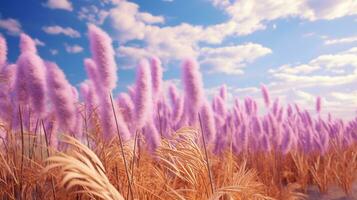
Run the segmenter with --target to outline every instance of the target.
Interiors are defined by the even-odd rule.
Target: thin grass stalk
[[[35,153],[34,152],[34,148],[36,141],[37,132],[39,121],[39,119],[37,119],[34,132],[34,137],[32,145],[32,147],[28,149],[32,150],[30,151],[29,152],[29,158],[32,159],[32,157]]]
[[[122,139],[120,134],[119,129],[116,113],[114,108],[113,99],[111,95],[110,96],[111,104],[113,113],[115,120],[117,132],[119,139],[120,146],[121,150],[121,152],[123,159],[125,169],[127,178],[128,180],[128,186],[130,190],[130,192],[132,199],[134,199],[132,187],[130,178],[129,173],[129,172],[126,159],[124,153],[124,151]]]
[[[207,150],[206,145],[205,138],[203,130],[203,127],[200,114],[198,113],[199,120],[201,131],[202,138],[203,142],[203,147],[204,147],[206,163],[209,177],[211,190],[212,194],[214,194],[214,191],[213,180],[210,167],[209,162]]]
[[[20,200],[22,199],[22,195],[23,179],[23,171],[24,153],[25,149],[24,148],[24,136],[23,121],[22,117],[21,106],[19,106],[19,113],[20,123],[21,139],[21,151],[22,149],[21,163],[20,180],[20,194],[19,198]]]
[[[43,129],[45,137],[46,148],[47,152],[47,156],[49,159],[50,155],[48,142],[47,133],[47,132],[44,125],[43,120],[41,120],[41,122]],[[54,200],[56,199],[55,189],[53,176],[51,176],[51,183],[53,195]]]
[[[136,144],[137,144],[136,142],[138,134],[138,131],[136,131],[134,138],[134,143],[133,152],[133,156],[131,164],[131,178],[132,182],[134,177],[134,169],[136,154]],[[128,193],[129,195],[129,186],[128,188],[127,195],[127,199],[129,198]]]

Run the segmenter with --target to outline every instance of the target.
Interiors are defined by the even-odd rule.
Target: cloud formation
[[[22,32],[22,28],[20,22],[15,19],[11,18],[7,18],[9,19],[0,19],[0,29],[5,29],[7,34],[14,36],[18,35]]]
[[[73,54],[79,53],[83,51],[83,47],[80,46],[75,44],[76,45],[70,45],[66,43],[65,44],[64,43],[66,52]]]
[[[64,10],[71,11],[73,10],[72,3],[68,0],[49,0],[43,5],[51,9],[60,9]]]
[[[63,27],[56,25],[54,26],[48,26],[42,27],[42,30],[48,34],[55,35],[62,34],[72,38],[78,38],[82,35],[79,32],[69,27]]]

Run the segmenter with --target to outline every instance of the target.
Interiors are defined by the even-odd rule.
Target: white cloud
[[[49,50],[52,55],[56,55],[60,52],[56,49],[51,49]]]
[[[200,61],[202,65],[206,65],[210,67],[211,72],[218,72],[235,75],[243,73],[243,70],[246,65],[254,61],[258,58],[272,53],[272,50],[261,45],[252,43],[248,43],[246,44],[233,46],[229,46],[213,48],[209,48],[207,47],[200,49]]]
[[[293,66],[288,65],[284,65],[280,67],[277,69],[272,69],[268,71],[271,73],[277,73],[294,74],[309,74],[315,71],[320,69],[320,66],[316,65],[310,65],[302,64],[304,65],[300,65],[292,67]]]
[[[74,10],[73,9],[71,2],[68,0],[49,0],[43,5],[51,9],[60,9],[70,11]]]
[[[46,44],[42,41],[37,38],[34,39],[36,45],[39,46],[45,46]]]
[[[43,31],[49,34],[55,35],[62,34],[66,35],[67,36],[74,38],[79,38],[81,36],[79,32],[69,27],[60,27],[62,26],[54,25],[56,26],[52,26],[42,27]]]
[[[355,73],[357,73],[357,48],[350,48],[352,49],[335,54],[329,54],[321,55],[316,58],[312,59],[309,63],[295,66],[285,65],[282,66],[277,69],[272,69],[268,71],[276,77],[294,80],[301,80],[301,78],[312,81],[314,80],[317,81],[317,80],[321,81],[325,80],[329,83],[328,79],[329,79],[343,83],[346,81],[352,81],[355,75],[353,74],[348,74],[340,76],[335,76],[321,75],[311,76],[312,73],[318,71],[327,72],[331,74],[340,74],[345,72],[345,69],[351,68],[355,69]],[[346,77],[346,79],[343,78]]]
[[[15,19],[9,18],[7,19],[0,19],[0,29],[5,29],[9,35],[17,35],[21,33],[22,32],[21,28],[21,24]]]
[[[353,43],[357,42],[357,36],[353,36],[349,37],[334,39],[329,39],[324,41],[324,44],[327,45],[343,44],[348,43]]]
[[[109,11],[104,10],[97,7],[93,5],[89,5],[91,6],[82,7],[78,13],[78,18],[81,20],[85,20],[91,23],[98,24],[103,24],[109,14]]]
[[[243,0],[239,1],[221,0],[210,0],[214,5],[222,9],[231,17],[230,22],[235,24],[236,27],[232,34],[241,35],[246,35],[265,28],[265,22],[283,18],[296,17],[312,21],[321,19],[326,20],[330,20],[345,16],[357,14],[357,1],[353,0],[294,0]]]
[[[79,53],[83,51],[83,47],[82,47],[78,45],[70,45],[66,43],[65,44],[64,43],[66,52],[73,54]]]

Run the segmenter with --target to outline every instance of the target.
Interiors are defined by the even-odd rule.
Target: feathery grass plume
[[[149,64],[144,58],[143,60],[140,60],[137,68],[135,89],[136,89],[134,102],[135,106],[135,117],[136,121],[137,129],[140,129],[144,127],[147,122],[151,119],[153,114],[152,111],[153,107],[152,98],[151,76]]]
[[[80,87],[81,95],[85,104],[87,115],[92,115],[95,109],[98,104],[98,98],[96,94],[95,93],[95,88],[93,83],[91,80],[87,80],[82,83],[81,83]]]
[[[155,126],[153,121],[151,120],[150,122],[146,123],[146,125],[142,128],[144,129],[143,132],[148,149],[151,152],[155,152],[155,151],[160,145],[161,141],[160,134]]]
[[[155,103],[158,97],[159,99],[161,93],[162,85],[163,72],[161,64],[161,62],[158,57],[153,57],[151,60],[150,64],[151,68],[152,86],[152,92],[154,100]]]
[[[211,107],[207,101],[204,101],[203,105],[202,105],[200,113],[202,118],[203,124],[202,123],[203,130],[202,130],[205,135],[206,143],[209,144],[213,143],[215,141],[216,137],[216,129],[215,125],[214,114]]]
[[[62,176],[61,181],[61,185],[65,187],[68,190],[77,186],[80,188],[79,192],[82,193],[87,194],[91,197],[95,196],[102,199],[107,200],[124,200],[123,196],[122,196],[110,182],[106,174],[104,166],[95,153],[75,139],[65,135],[65,142],[72,147],[72,153],[60,153],[51,157],[47,159],[47,165],[43,172],[46,173],[56,168],[60,169],[60,173]]]
[[[94,59],[87,58],[85,59],[84,60],[84,65],[88,76],[90,81],[91,81],[96,90],[99,91],[102,89],[101,86],[101,81],[99,79],[98,75],[98,71],[96,63],[92,60]]]
[[[225,101],[226,101],[228,97],[227,87],[224,83],[220,88],[219,92],[219,96]]]
[[[2,69],[5,65],[7,61],[7,46],[5,38],[4,38],[1,33],[0,36],[0,71],[2,71]]]
[[[184,103],[183,99],[180,95],[177,88],[174,84],[170,84],[169,87],[169,97],[171,102],[172,108],[172,115],[173,124],[175,124],[176,125],[180,120],[183,114],[184,108]]]
[[[20,36],[20,48],[21,54],[26,52],[30,52],[36,54],[37,54],[37,50],[35,41],[29,36],[23,33],[21,33]]]
[[[28,85],[26,81],[26,71],[24,67],[23,66],[15,65],[17,66],[15,79],[14,90],[14,98],[17,104],[20,105],[27,105],[29,102],[30,97],[29,96]]]
[[[18,71],[22,72],[26,76],[18,77],[20,79],[25,79],[27,83],[21,83],[26,85],[31,102],[32,107],[37,114],[41,115],[45,111],[46,85],[46,71],[45,66],[41,58],[37,55],[30,51],[26,51],[21,54],[17,61]]]
[[[135,115],[135,107],[133,102],[130,96],[126,93],[120,93],[117,98],[117,103],[121,112],[126,123],[129,124],[133,123],[134,121],[133,122]]]
[[[108,141],[115,136],[116,136],[117,132],[115,118],[112,111],[111,113],[110,111],[112,107],[111,103],[110,96],[104,97],[105,96],[101,97],[100,108],[99,112],[101,125],[103,131],[103,135],[106,140]],[[130,139],[131,135],[131,134],[128,127],[123,118],[122,112],[119,112],[116,105],[114,103],[114,108],[116,112],[119,131],[124,142]]]
[[[112,45],[112,41],[108,34],[96,26],[92,24],[88,26],[89,32],[89,37],[91,50],[93,57],[93,59],[97,66],[98,77],[98,81],[100,80],[102,86],[104,91],[105,95],[109,95],[112,89],[116,88],[117,76],[117,69],[114,57],[115,53]]]
[[[16,68],[17,68],[15,64],[10,64],[12,65],[7,65],[3,67],[0,71],[0,79],[1,79],[2,76],[5,77],[3,80],[0,80],[0,113],[0,118],[5,124],[10,125],[14,108],[16,107],[15,104],[13,95],[14,91],[14,84],[16,73]]]
[[[220,96],[215,96],[212,103],[213,104],[212,107],[214,109],[215,113],[219,115],[223,120],[225,120],[227,113],[227,109],[225,104],[225,100],[219,95]]]
[[[185,105],[184,103],[185,114],[188,120],[189,125],[196,125],[198,121],[197,119],[198,117],[198,112],[202,104],[203,94],[204,96],[203,88],[203,84],[201,74],[199,70],[199,66],[196,60],[192,59],[187,59],[183,62],[182,69],[183,67],[182,73],[183,87],[184,85]]]
[[[270,106],[270,96],[268,88],[264,85],[261,85],[261,90],[263,95],[265,106],[266,104],[266,108],[269,108]]]
[[[319,95],[316,99],[316,109],[317,113],[320,113],[321,111],[322,99]]]
[[[280,102],[279,98],[276,98],[273,104],[272,113],[273,111],[274,116],[277,116],[279,111],[280,103]]]
[[[71,130],[72,134],[76,136],[77,138],[81,138],[82,139],[84,135],[83,134],[83,118],[82,114],[81,107],[79,104],[80,100],[79,99],[79,93],[77,89],[77,88],[72,86],[71,88],[75,104],[75,110],[76,108],[75,115],[75,123],[73,129]]]
[[[59,123],[62,130],[72,130],[75,125],[75,120],[76,116],[75,114],[76,110],[75,103],[72,90],[72,86],[70,84],[67,80],[63,71],[54,63],[48,62],[46,63],[47,69],[47,79],[49,98],[54,110],[56,114],[56,117]]]
[[[281,152],[285,155],[286,154],[291,150],[293,143],[293,138],[292,134],[291,130],[292,131],[290,127],[288,126],[286,126],[283,133],[281,134],[283,134],[282,139],[280,144],[280,148]]]

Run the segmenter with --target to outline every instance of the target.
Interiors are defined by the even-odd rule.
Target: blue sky
[[[0,4],[0,32],[7,40],[9,48],[9,62],[16,62],[19,53],[18,46],[19,33],[24,32],[37,40],[39,53],[44,59],[57,62],[73,85],[77,85],[86,79],[83,63],[83,59],[90,56],[87,35],[87,23],[93,23],[106,30],[113,39],[113,44],[116,50],[116,58],[119,69],[119,79],[117,92],[125,90],[127,86],[134,82],[135,64],[139,58],[155,55],[161,58],[165,67],[164,80],[180,84],[180,61],[187,57],[196,57],[200,63],[207,95],[213,95],[221,84],[227,84],[231,96],[252,96],[261,101],[259,88],[261,84],[267,85],[274,98],[278,97],[285,103],[295,101],[312,110],[316,96],[322,95],[326,113],[333,112],[342,117],[354,116],[357,106],[357,1],[353,0],[203,0],[53,0],[2,0]]]

